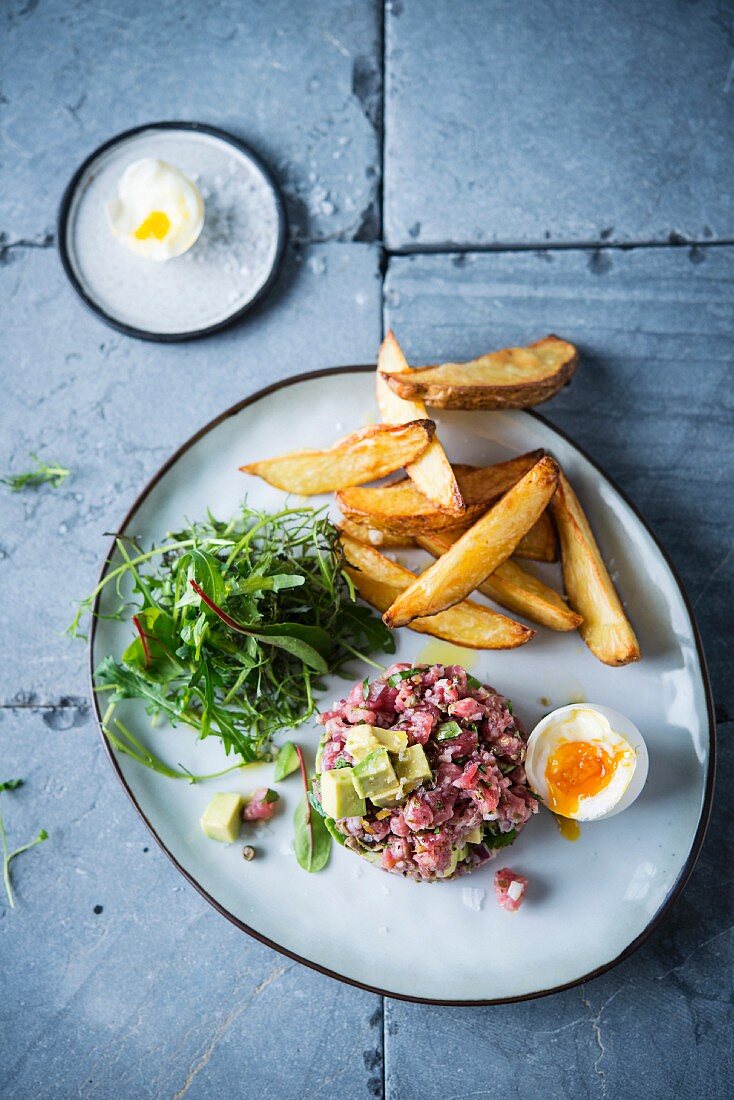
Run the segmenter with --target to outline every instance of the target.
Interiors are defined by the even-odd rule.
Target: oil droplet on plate
[[[553,816],[556,824],[562,837],[566,840],[573,842],[579,839],[580,835],[580,826],[577,821],[554,814]]]
[[[419,663],[425,664],[460,665],[468,670],[476,666],[477,656],[476,651],[459,646],[437,639],[431,639],[420,651],[417,659]]]

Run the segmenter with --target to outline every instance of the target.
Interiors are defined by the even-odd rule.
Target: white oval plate
[[[311,876],[299,868],[291,851],[291,817],[301,793],[296,775],[282,784],[281,812],[254,840],[259,857],[246,864],[239,844],[225,846],[206,839],[197,820],[216,789],[249,791],[272,777],[269,765],[195,785],[164,778],[125,757],[110,755],[125,788],[160,845],[194,886],[229,919],[275,948],[333,976],[394,997],[454,1003],[495,1002],[537,996],[591,977],[628,955],[654,927],[688,878],[702,841],[711,801],[714,742],[712,710],[700,643],[684,594],[665,556],[637,514],[603,474],[575,446],[535,413],[514,412],[445,412],[437,415],[442,440],[453,461],[485,465],[540,446],[557,456],[578,491],[638,633],[644,660],[617,670],[597,662],[577,635],[540,630],[528,646],[508,652],[459,651],[475,675],[511,697],[528,730],[550,709],[575,701],[594,700],[628,713],[642,731],[649,750],[650,770],[646,788],[631,809],[608,821],[583,825],[578,842],[565,841],[547,811],[531,821],[517,842],[476,874],[434,885],[418,884],[380,871],[335,845],[327,870]],[[202,430],[166,464],[143,493],[120,528],[147,544],[207,510],[228,519],[246,494],[256,507],[278,507],[285,494],[238,472],[238,465],[284,450],[322,446],[376,418],[373,371],[341,367],[284,382],[250,398]],[[196,743],[187,728],[152,730],[141,705],[131,701],[121,709],[137,733],[162,757],[199,773],[217,770],[226,763],[218,742]],[[501,911],[493,898],[493,871],[506,864],[530,878],[527,901],[517,915]],[[93,667],[107,654],[119,655],[131,638],[129,624],[97,620],[91,645]],[[425,637],[404,629],[397,634],[399,660],[433,659]],[[299,730],[299,740],[313,752],[318,736],[316,725]],[[336,680],[323,705],[345,693],[345,682]],[[559,574],[559,566],[543,566],[545,575]],[[370,670],[355,667],[355,679]]]

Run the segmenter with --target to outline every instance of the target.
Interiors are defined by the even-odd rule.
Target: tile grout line
[[[409,245],[392,249],[383,249],[389,258],[405,256],[466,254],[477,253],[501,253],[572,251],[599,251],[606,250],[629,251],[637,249],[660,249],[709,248],[730,247],[734,245],[734,238],[710,239],[677,238],[665,241],[633,241],[629,242],[599,241],[558,242],[548,241],[529,243],[467,244],[447,243],[423,246],[417,245]]]
[[[378,191],[379,227],[380,238],[378,242],[380,249],[379,267],[380,275],[380,340],[384,339],[385,331],[385,283],[389,261],[389,256],[384,246],[385,226],[385,176],[386,154],[386,113],[387,47],[387,0],[383,0],[382,7],[380,50],[381,73],[379,113],[378,117],[379,161]],[[381,1100],[387,1100],[386,1083],[387,1074],[386,1059],[386,997],[380,996],[381,1010]]]
[[[385,232],[385,176],[386,154],[386,117],[385,113],[386,101],[387,57],[387,0],[383,0],[382,9],[380,48],[381,76],[380,91],[380,102],[378,120],[379,157],[378,190],[379,224],[380,237],[375,243],[380,247],[380,257],[379,266],[381,282],[380,317],[381,341],[384,337],[385,327],[384,290],[389,258],[384,242]]]
[[[637,249],[700,248],[724,248],[734,246],[734,238],[688,238],[677,235],[667,240],[634,240],[630,241],[594,240],[564,242],[551,240],[519,243],[507,242],[490,243],[446,242],[422,245],[414,244],[390,248],[386,246],[382,236],[377,236],[370,240],[356,240],[339,234],[332,237],[293,237],[288,240],[291,247],[298,248],[335,244],[378,246],[386,258],[420,255],[442,255],[483,253],[506,253],[548,251],[593,251],[606,250],[629,251]],[[12,250],[44,250],[54,248],[57,241],[52,237],[40,242],[27,239],[4,242],[0,239],[0,256]],[[384,220],[384,136],[379,161],[378,203],[380,207],[380,215]],[[384,134],[384,118],[379,124]]]
[[[78,710],[88,706],[88,700],[84,697],[74,697],[73,701],[43,702],[18,702],[0,703],[0,711],[7,710],[23,710],[34,711],[41,710],[45,711],[74,710]]]

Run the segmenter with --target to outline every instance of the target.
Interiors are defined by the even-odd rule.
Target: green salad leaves
[[[119,659],[108,656],[95,672],[96,690],[108,697],[104,729],[114,747],[167,776],[198,779],[185,770],[171,768],[155,756],[113,715],[117,704],[126,699],[142,699],[151,718],[191,727],[199,738],[218,737],[227,753],[239,756],[241,764],[270,758],[273,735],[306,721],[316,710],[314,695],[325,688],[324,676],[341,672],[352,658],[370,661],[370,653],[395,651],[391,633],[370,609],[356,604],[354,587],[342,568],[343,557],[337,531],[322,512],[306,507],[289,508],[270,514],[244,506],[230,523],[208,518],[169,535],[161,545],[145,550],[128,537],[116,539],[120,559],[81,606],[69,632],[79,636],[83,615],[98,612],[95,604],[102,591],[116,596],[117,607],[103,606],[105,614],[130,621],[133,638]]]

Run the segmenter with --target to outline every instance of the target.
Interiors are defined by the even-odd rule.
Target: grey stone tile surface
[[[295,0],[220,0],[215,4],[182,4],[172,0],[121,0],[117,3],[9,0],[0,7],[0,183],[3,211],[0,227],[7,241],[41,239],[53,230],[59,195],[77,165],[101,142],[129,127],[165,118],[195,120],[221,126],[248,141],[270,162],[287,196],[293,233],[307,239],[374,239],[379,228],[377,202],[379,163],[377,124],[381,86],[381,5],[375,0],[322,0],[310,6]]]
[[[391,261],[386,282],[386,324],[393,325],[411,363],[467,358],[498,347],[527,343],[552,331],[580,345],[582,362],[571,385],[538,410],[573,437],[627,492],[661,540],[682,575],[701,628],[721,717],[734,717],[734,685],[730,673],[734,631],[731,594],[734,587],[734,495],[731,488],[734,457],[731,332],[734,321],[734,247],[700,249],[652,249],[396,257]]]
[[[526,342],[553,331],[581,345],[582,362],[571,386],[539,410],[584,447],[636,502],[677,563],[694,603],[713,676],[719,723],[719,769],[710,834],[689,884],[657,931],[630,959],[590,984],[536,1001],[488,1009],[425,1008],[388,1000],[385,1005],[386,1097],[390,1100],[418,1100],[428,1095],[467,1098],[486,1095],[561,1100],[599,1097],[662,1100],[676,1093],[719,1098],[729,1094],[734,1016],[732,989],[734,878],[731,848],[734,710],[729,655],[732,644],[732,411],[730,395],[733,249],[688,250],[667,248],[628,251],[573,251],[392,258],[386,280],[386,325],[393,326],[413,364],[473,356],[491,348]]]
[[[108,762],[88,710],[0,709],[0,778],[25,777],[25,787],[0,796],[11,842],[25,842],[45,826],[50,839],[13,863],[17,908],[0,907],[0,969],[4,993],[0,1000],[1,1095],[7,1100],[53,1100],[75,1096],[95,1100],[223,1096],[299,1100],[311,1096],[333,1100],[368,1100],[381,1092],[382,1011],[379,998],[330,980],[275,953],[230,925],[190,888],[156,846],[128,802]]]
[[[17,862],[18,911],[0,908],[0,971],[10,975],[0,1010],[0,1059],[4,1065],[3,1095],[19,1099],[77,1095],[106,1098],[201,1096],[253,1088],[264,1097],[370,1097],[381,1090],[381,1008],[379,999],[324,979],[268,950],[229,925],[188,887],[159,851],[127,802],[105,758],[87,701],[86,646],[62,637],[76,598],[88,591],[96,578],[107,538],[146,481],[175,448],[211,417],[259,387],[300,371],[373,356],[381,333],[378,249],[364,244],[321,244],[293,251],[273,297],[245,325],[201,342],[175,346],[144,344],[113,333],[83,309],[67,286],[56,255],[49,249],[15,248],[0,271],[3,298],[14,305],[3,322],[3,359],[7,380],[0,415],[4,467],[20,470],[32,448],[73,468],[65,487],[15,495],[0,492],[0,593],[6,621],[15,623],[3,646],[2,700],[26,705],[0,711],[0,779],[20,774],[29,784],[3,801],[12,835],[26,840],[43,824],[52,839]]]
[[[624,1100],[637,1096],[650,1100],[665,1100],[673,1095],[722,1099],[730,1094],[734,1019],[732,980],[734,881],[731,870],[734,803],[727,795],[734,778],[734,754],[727,750],[721,762],[719,792],[711,823],[711,837],[684,893],[654,936],[630,958],[607,974],[586,985],[539,1000],[494,1008],[456,1009],[410,1005],[395,1001],[385,1001],[386,1100],[414,1100],[442,1096],[463,1100],[490,1095],[516,1100],[542,1096],[548,1100]],[[734,735],[734,723],[720,728],[722,741]],[[487,949],[502,950],[501,943]]]
[[[720,769],[711,835],[690,884],[661,928],[631,960],[588,986],[536,1002],[493,1009],[453,1010],[386,1002],[338,984],[283,958],[233,928],[189,888],[148,837],[108,765],[88,706],[84,647],[62,637],[74,603],[94,582],[107,538],[149,476],[199,425],[259,386],[319,366],[372,359],[381,333],[381,253],[376,243],[316,243],[291,250],[273,295],[244,325],[204,342],[169,347],[130,341],[85,312],[65,282],[51,241],[58,197],[79,160],[114,132],[159,117],[197,118],[233,130],[269,160],[286,194],[293,236],[303,241],[377,242],[381,223],[382,4],[375,0],[172,3],[8,0],[0,12],[0,407],[1,471],[22,469],[31,449],[74,469],[63,488],[0,498],[0,600],[4,615],[0,696],[0,779],[23,775],[26,787],[0,797],[12,840],[25,841],[44,825],[51,839],[15,864],[18,910],[0,906],[0,1092],[11,1099],[220,1097],[368,1099],[384,1093],[392,1100],[478,1096],[617,1097],[728,1096],[732,1064],[732,751],[732,489],[731,331],[734,249],[719,247],[537,251],[388,258],[383,319],[394,326],[412,361],[464,356],[556,331],[581,344],[583,360],[573,384],[542,410],[604,466],[641,509],[681,570],[704,634],[720,720]],[[385,199],[388,248],[667,241],[673,233],[703,241],[734,239],[732,126],[734,34],[732,6],[711,1],[633,4],[492,0],[386,0]]]
[[[0,702],[56,702],[65,697],[83,697],[87,690],[85,649],[81,642],[71,643],[62,633],[74,612],[74,602],[93,588],[109,538],[144,484],[175,449],[207,421],[254,390],[289,375],[334,364],[373,358],[380,336],[379,253],[374,246],[358,244],[313,245],[292,254],[273,296],[247,323],[210,339],[181,345],[148,344],[114,333],[83,308],[68,286],[54,251],[20,248],[9,253],[10,262],[0,268],[0,294],[13,305],[3,321],[3,356],[9,380],[0,409],[3,467],[17,472],[27,466],[30,450],[70,467],[74,473],[62,487],[18,494],[0,493],[0,601],[16,627],[12,646],[6,646]]]
[[[673,233],[692,239],[734,239],[734,197],[726,182],[734,169],[734,8],[714,0],[689,3],[652,0],[644,4],[611,0],[524,0],[465,0],[460,6],[439,0],[388,0],[386,28],[386,95],[385,234],[391,249],[450,244],[474,245],[616,241],[667,241]]]

